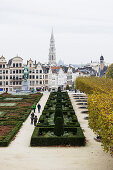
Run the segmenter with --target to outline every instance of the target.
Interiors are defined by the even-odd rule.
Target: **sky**
[[[12,58],[18,56],[22,57],[25,64],[31,57],[34,62],[34,60],[39,61],[43,63],[48,62],[49,47],[50,43],[50,39],[52,28],[54,33],[56,52],[56,59],[58,63],[59,59],[63,60],[65,64],[85,64],[91,61],[99,61],[100,56],[103,55],[106,63],[113,63],[113,0],[0,0],[0,56],[4,56],[7,61]]]

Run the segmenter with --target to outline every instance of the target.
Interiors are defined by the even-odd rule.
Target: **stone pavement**
[[[105,153],[102,149],[101,144],[93,139],[95,135],[92,131],[88,126],[88,121],[84,119],[85,114],[81,114],[81,110],[75,101],[75,100],[72,93],[69,93],[71,100],[77,116],[85,135],[87,142],[86,141],[86,146],[80,147],[30,147],[30,141],[32,133],[34,129],[34,126],[30,124],[30,115],[28,118],[25,122],[17,135],[15,139],[9,146],[5,148],[1,147],[0,150],[0,169],[3,170],[57,170],[112,170],[113,168],[113,159],[110,155],[109,153]],[[43,110],[43,108],[49,95],[49,93],[44,93],[44,94],[39,103],[41,104]],[[39,118],[40,114],[36,112]]]

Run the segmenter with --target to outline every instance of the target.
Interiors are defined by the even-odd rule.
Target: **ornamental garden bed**
[[[7,121],[9,122],[4,121],[2,122],[0,122],[0,146],[8,146],[11,141],[22,125],[22,121],[17,121],[19,122],[15,121]]]
[[[0,132],[0,146],[8,146],[8,145],[16,133],[17,133],[21,126],[23,122],[24,122],[31,112],[32,108],[33,110],[33,105],[36,105],[40,99],[42,95],[43,94],[38,93],[37,94],[23,95],[14,95],[16,96],[9,94],[1,94],[0,97]],[[10,102],[12,101],[13,103]]]
[[[31,146],[59,146],[57,145],[63,146],[67,146],[65,145],[70,146],[68,145],[73,146],[81,146],[85,145],[85,142],[83,133],[81,128],[79,127],[78,127],[68,128],[70,127],[64,128],[64,134],[62,136],[58,136],[54,135],[54,128],[50,127],[51,128],[45,127],[36,127],[33,133],[31,140]]]
[[[39,120],[31,138],[31,146],[44,146],[67,145],[77,146],[81,145],[85,145],[85,138],[79,123],[76,115],[75,114],[74,110],[67,92],[61,92],[59,87],[59,90],[56,92],[51,92],[49,97],[47,101],[41,116],[40,116]]]

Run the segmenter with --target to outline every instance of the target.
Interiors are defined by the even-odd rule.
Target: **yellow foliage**
[[[88,100],[89,122],[90,127],[92,128],[94,132],[101,136],[102,140],[102,145],[104,146],[104,150],[107,151],[111,151],[112,155],[113,153],[113,80],[109,79],[93,77],[78,77],[76,81],[76,88],[85,93],[88,94]]]

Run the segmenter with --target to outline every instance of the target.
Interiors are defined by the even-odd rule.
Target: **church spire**
[[[53,29],[52,29],[50,41],[49,55],[49,64],[52,65],[56,65],[56,55],[55,42],[54,38]]]

